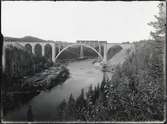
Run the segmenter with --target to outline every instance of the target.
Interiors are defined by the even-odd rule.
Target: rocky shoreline
[[[16,91],[7,91],[3,93],[3,110],[4,115],[10,111],[16,108],[17,106],[17,108],[23,104],[25,104],[31,99],[35,96],[39,94],[41,91],[45,90],[49,90],[58,85],[63,83],[69,76],[70,75],[69,71],[66,67],[61,65],[62,66],[51,67],[40,73],[38,73],[33,76],[27,76],[22,79],[20,79],[22,83],[21,85],[23,86]]]
[[[42,72],[37,74],[32,77],[27,77],[24,79],[24,83],[22,87],[23,87],[24,90],[30,90],[34,89],[34,90],[39,92],[41,90],[48,90],[59,84],[60,84],[66,80],[69,76],[69,72],[67,68],[63,66],[58,66],[60,67],[51,67]]]

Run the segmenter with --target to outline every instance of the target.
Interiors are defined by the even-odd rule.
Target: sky
[[[112,43],[130,42],[137,41],[145,39],[151,39],[150,32],[151,31],[155,30],[147,24],[151,21],[155,21],[154,15],[158,15],[158,6],[159,1],[138,1],[128,2],[114,1],[106,2],[102,1],[90,2],[64,1],[57,2],[49,1],[2,1],[1,12],[1,18],[2,34],[5,36],[15,37],[34,36],[46,40],[63,41],[72,42],[76,42],[76,40],[99,40],[106,41]]]

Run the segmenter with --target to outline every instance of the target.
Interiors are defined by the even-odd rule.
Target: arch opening
[[[57,55],[55,59],[55,62],[61,54],[66,50],[71,47],[80,46],[84,46],[84,47],[92,49],[100,58],[102,61],[103,59],[103,58],[101,54],[97,52],[98,51],[94,48],[85,44],[74,44],[70,45],[62,49]]]
[[[46,44],[44,47],[44,52],[45,50],[44,56],[51,61],[52,59],[52,46],[50,44]]]
[[[42,46],[40,44],[36,44],[38,45],[35,45],[35,55],[38,56],[42,56]]]
[[[119,45],[115,45],[111,47],[110,47],[107,52],[107,60],[109,60],[116,54],[121,50],[122,50],[122,47]]]
[[[25,47],[28,52],[32,54],[32,46],[30,44],[26,44]]]

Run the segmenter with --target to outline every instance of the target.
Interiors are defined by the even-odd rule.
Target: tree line
[[[53,64],[47,59],[47,58],[39,56],[34,55],[24,49],[19,48],[15,46],[9,45],[5,50],[5,54],[6,52],[5,59],[6,63],[5,64],[5,70],[2,74],[2,98],[3,108],[4,114],[10,110],[16,108],[14,107],[19,107],[21,102],[26,102],[30,99],[35,95],[32,88],[30,89],[31,93],[27,94],[25,94],[26,90],[22,87],[22,85],[24,81],[24,77],[26,76],[30,76],[41,71],[46,68],[47,68]]]
[[[9,76],[14,77],[18,77],[28,75],[33,75],[33,74],[41,71],[46,68],[47,68],[53,64],[49,61],[45,57],[39,56],[34,55],[23,49],[18,48],[14,46],[8,46],[6,49],[6,59],[5,57],[6,62],[5,73],[6,74]]]

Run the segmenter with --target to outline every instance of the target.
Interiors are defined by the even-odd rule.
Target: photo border
[[[114,123],[125,124],[123,123],[130,124],[136,123],[143,124],[158,124],[156,123],[160,124],[163,123],[161,124],[166,124],[167,122],[167,90],[166,85],[167,85],[166,82],[166,75],[167,65],[166,67],[167,61],[166,62],[167,56],[167,45],[166,41],[167,37],[166,39],[167,29],[166,31],[165,38],[164,51],[165,52],[164,57],[164,62],[163,60],[164,66],[164,87],[166,90],[164,90],[164,97],[166,104],[164,104],[164,120],[162,121],[35,121],[31,122],[27,121],[4,121],[3,118],[3,113],[2,108],[3,110],[2,101],[2,100],[1,101],[1,123],[20,123],[18,124],[23,123]],[[21,1],[40,1],[38,2],[45,1],[49,1],[53,2],[60,1],[66,2],[67,1],[76,1],[76,2],[78,1],[85,2],[83,1],[88,2],[94,2],[103,1],[105,2],[110,1],[108,2],[113,1],[111,2],[116,1],[128,2],[139,1],[157,1],[162,2],[164,1],[166,4],[167,6],[167,2],[165,0],[126,0],[128,1],[124,0],[2,0],[0,3],[0,5],[2,5],[1,2],[10,1],[15,1],[13,2],[18,1],[18,2]],[[0,41],[1,40],[0,44],[1,50],[0,52],[1,56],[1,64],[0,68],[1,70],[0,74],[1,76],[0,81],[2,82],[2,58],[3,50],[2,52],[3,46],[3,36],[1,31],[1,37]],[[2,92],[1,93],[1,99],[2,99]],[[167,8],[166,11],[167,13]],[[2,88],[2,83],[1,85]],[[2,26],[2,23],[1,24]]]

